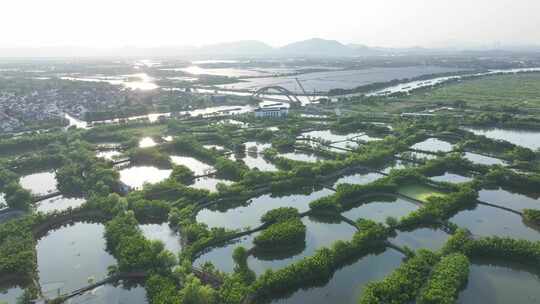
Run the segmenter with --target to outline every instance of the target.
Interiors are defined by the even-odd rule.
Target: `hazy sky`
[[[316,37],[338,40],[345,43],[359,43],[375,46],[419,46],[436,47],[459,44],[488,45],[499,42],[504,45],[515,44],[540,44],[540,0],[327,0],[323,1],[315,0],[155,0],[149,1],[127,0],[2,0],[0,19],[0,46],[93,46],[98,47],[188,45],[199,45],[238,40],[261,40],[277,47],[292,41]]]

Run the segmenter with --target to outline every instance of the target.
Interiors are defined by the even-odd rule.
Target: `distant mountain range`
[[[260,41],[250,40],[213,44],[200,47],[182,46],[157,47],[153,48],[126,47],[113,49],[101,48],[69,47],[14,48],[0,48],[0,57],[12,57],[16,58],[27,57],[157,57],[215,58],[254,57],[310,57],[314,58],[329,57],[356,57],[390,55],[401,54],[420,55],[439,54],[463,52],[465,50],[449,49],[431,49],[419,47],[405,48],[391,48],[371,47],[360,44],[343,44],[335,40],[328,40],[317,38],[295,42],[276,48]],[[523,46],[521,47],[514,47],[491,49],[470,49],[469,52],[540,52],[540,46]]]

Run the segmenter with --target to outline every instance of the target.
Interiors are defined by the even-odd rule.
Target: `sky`
[[[2,0],[0,19],[0,47],[81,46],[105,48],[129,46],[147,47],[192,45],[197,46],[222,42],[242,40],[261,40],[273,46],[280,46],[291,42],[315,37],[338,40],[344,43],[357,43],[371,46],[400,47],[420,46],[427,47],[448,47],[540,44],[540,0],[324,0],[166,0]]]

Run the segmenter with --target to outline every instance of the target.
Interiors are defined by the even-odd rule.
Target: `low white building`
[[[288,108],[281,105],[279,106],[275,106],[260,107],[256,109],[255,108],[254,114],[255,112],[255,117],[260,118],[279,118],[286,117],[288,114]]]

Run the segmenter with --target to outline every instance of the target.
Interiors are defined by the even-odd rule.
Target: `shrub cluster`
[[[439,260],[438,256],[430,251],[420,250],[416,255],[404,263],[391,274],[381,281],[377,282],[368,283],[360,300],[359,304],[401,303],[406,303],[413,302],[418,295],[420,289],[428,279],[432,268]]]
[[[129,211],[116,217],[105,224],[105,237],[108,251],[112,253],[115,257],[118,263],[118,270],[123,272],[140,271],[161,271],[168,272],[176,262],[174,255],[164,249],[164,244],[160,241],[154,241],[148,240],[144,237],[133,212]]]
[[[170,168],[172,165],[170,157],[166,154],[161,151],[158,147],[151,147],[149,148],[136,148],[130,151],[128,154],[132,163],[143,165],[153,165],[157,166],[161,168]]]
[[[256,280],[252,287],[255,297],[262,299],[271,298],[278,294],[291,291],[298,288],[315,285],[319,282],[323,282],[329,279],[338,268],[341,267],[355,257],[384,248],[385,244],[384,242],[390,233],[384,226],[370,221],[366,221],[362,223],[362,229],[354,235],[353,240],[348,242],[342,241],[338,241],[330,248],[323,248],[318,250],[313,256],[307,257],[297,262],[277,271],[268,270]]]
[[[261,218],[261,222],[266,223],[273,223],[282,221],[287,220],[291,218],[295,218],[299,217],[299,213],[297,209],[292,207],[280,207],[282,208],[277,208],[269,211],[264,214]]]
[[[540,225],[540,210],[530,209],[525,209],[523,212],[523,217],[527,222],[532,223],[538,225]]]
[[[289,218],[273,224],[262,232],[254,239],[254,243],[258,248],[267,249],[278,249],[281,247],[289,247],[301,242],[305,241],[306,232],[306,228],[302,221],[297,217],[293,218]]]
[[[469,273],[469,259],[465,256],[461,254],[453,254],[448,256],[443,257],[437,265],[433,269],[432,274],[425,287],[423,288],[417,301],[418,304],[452,304],[456,302],[460,289],[466,285]]]
[[[401,220],[399,227],[402,228],[406,228],[413,227],[420,224],[438,224],[443,220],[449,217],[458,211],[475,205],[478,195],[477,191],[472,188],[468,185],[460,185],[458,191],[450,193],[444,196],[430,196],[425,204],[419,209],[412,212]]]

